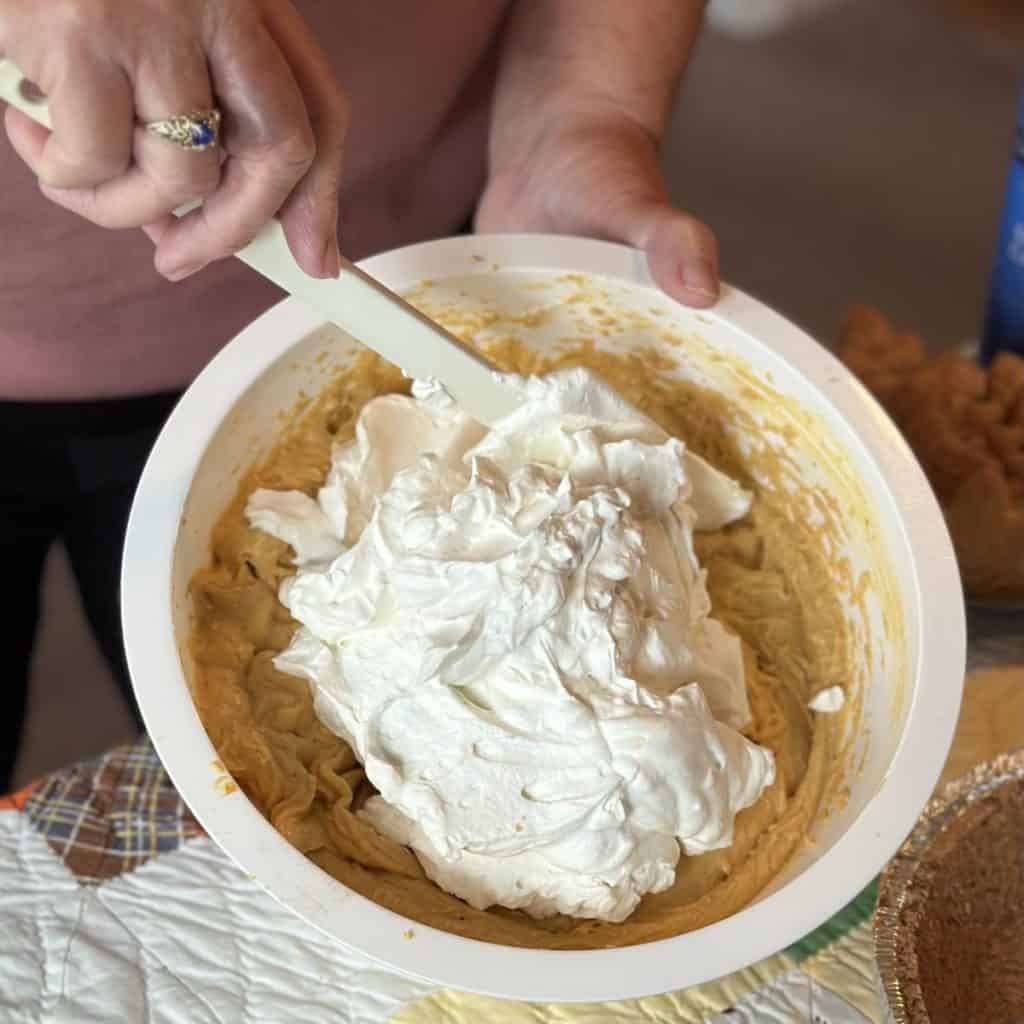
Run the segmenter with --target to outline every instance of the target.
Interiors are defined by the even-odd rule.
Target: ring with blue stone
[[[149,132],[173,142],[187,150],[196,151],[204,151],[215,147],[218,143],[221,114],[218,109],[213,108],[206,110],[198,110],[165,119],[147,123],[146,128]]]

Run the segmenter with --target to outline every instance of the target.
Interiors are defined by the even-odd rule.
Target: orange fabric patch
[[[0,811],[5,810],[21,810],[22,808],[38,785],[38,780],[30,783],[15,793],[4,796],[0,796]]]

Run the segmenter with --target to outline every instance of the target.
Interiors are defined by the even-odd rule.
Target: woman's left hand
[[[548,119],[512,163],[494,170],[481,199],[474,224],[478,232],[532,231],[578,235],[623,242],[645,251],[653,279],[667,294],[688,306],[707,307],[716,301],[719,289],[717,241],[709,227],[672,205],[659,170],[657,142],[643,126],[622,114],[606,114]]]

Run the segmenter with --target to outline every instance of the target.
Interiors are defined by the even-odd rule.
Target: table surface
[[[818,930],[777,955],[713,983],[656,997],[595,1006],[564,1006],[512,1003],[441,989],[402,976],[313,932],[231,863],[199,827],[170,782],[147,738],[42,778],[0,804],[0,1017],[12,1022],[145,1021],[190,1024],[267,1021],[282,1024],[320,1018],[345,1024],[472,1024],[483,1020],[506,1024],[587,1024],[591,1022],[777,1024],[879,1024],[887,1019],[874,965],[871,918],[877,892],[874,883]],[[1024,663],[1024,614],[971,610],[969,670]]]

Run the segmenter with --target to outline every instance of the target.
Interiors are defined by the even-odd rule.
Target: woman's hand
[[[531,231],[573,234],[624,242],[646,251],[653,280],[669,295],[688,306],[704,307],[714,303],[718,294],[718,252],[715,236],[705,225],[673,206],[668,197],[658,165],[656,141],[642,126],[622,114],[554,118],[538,131],[536,140],[513,163],[498,170],[490,180],[478,208],[475,225],[480,232]]]
[[[653,278],[669,295],[690,306],[708,306],[718,295],[717,243],[709,229],[671,204],[658,166],[658,150],[675,94],[698,33],[704,0],[646,0],[642,3],[624,3],[620,0],[515,0],[505,29],[494,101],[489,150],[490,178],[476,215],[478,231],[532,231],[577,234],[624,242],[645,250]]]
[[[313,277],[338,274],[337,205],[348,104],[314,39],[289,0],[15,0],[2,0],[0,7],[0,52],[11,59],[48,97],[54,130],[51,134],[11,107],[4,116],[8,135],[17,152],[38,177],[42,191],[49,199],[103,227],[144,227],[156,243],[155,266],[165,276],[176,281],[243,247],[274,214],[280,218],[296,261]],[[221,148],[189,151],[144,130],[145,123],[215,106],[222,110]],[[175,221],[170,211],[197,197],[204,200],[202,207]]]

